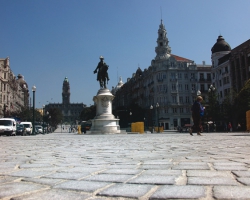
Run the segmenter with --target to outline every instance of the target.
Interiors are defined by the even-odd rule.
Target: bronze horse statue
[[[97,67],[94,72],[95,73],[97,73],[97,81],[99,81],[101,89],[102,88],[106,88],[106,82],[107,84],[109,79],[108,75],[108,71],[107,73],[109,67],[106,63],[102,62],[99,62],[98,66]],[[97,71],[98,68],[98,73]],[[103,60],[102,58],[101,60]]]

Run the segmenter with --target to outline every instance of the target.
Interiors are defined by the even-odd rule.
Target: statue
[[[106,82],[108,83],[109,78],[108,74],[107,70],[108,71],[109,66],[103,61],[104,59],[104,57],[102,56],[100,56],[100,63],[99,61],[98,65],[94,71],[94,74],[97,73],[97,81],[99,81],[101,89],[102,88],[106,88]],[[98,73],[97,71],[98,69]]]

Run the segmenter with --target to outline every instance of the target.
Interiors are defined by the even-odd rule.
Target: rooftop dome
[[[231,51],[231,48],[229,44],[224,40],[223,36],[220,35],[220,37],[219,35],[217,41],[211,49],[212,53],[212,54],[217,52],[226,51]]]

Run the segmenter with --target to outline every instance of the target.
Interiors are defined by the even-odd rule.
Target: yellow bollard
[[[78,134],[82,134],[81,131],[81,127],[82,126],[78,125]]]

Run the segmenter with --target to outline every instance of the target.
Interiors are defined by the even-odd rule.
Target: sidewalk
[[[191,136],[187,133],[178,133],[174,132],[149,134],[90,135],[80,135],[76,133],[56,132],[51,134],[31,136],[0,137],[1,150],[0,155],[0,199],[7,200],[29,200],[33,199],[40,200],[51,200],[86,199],[90,200],[113,199],[198,199],[202,200],[223,199],[250,199],[250,133],[205,133],[201,136]],[[57,131],[61,131],[60,127]]]

